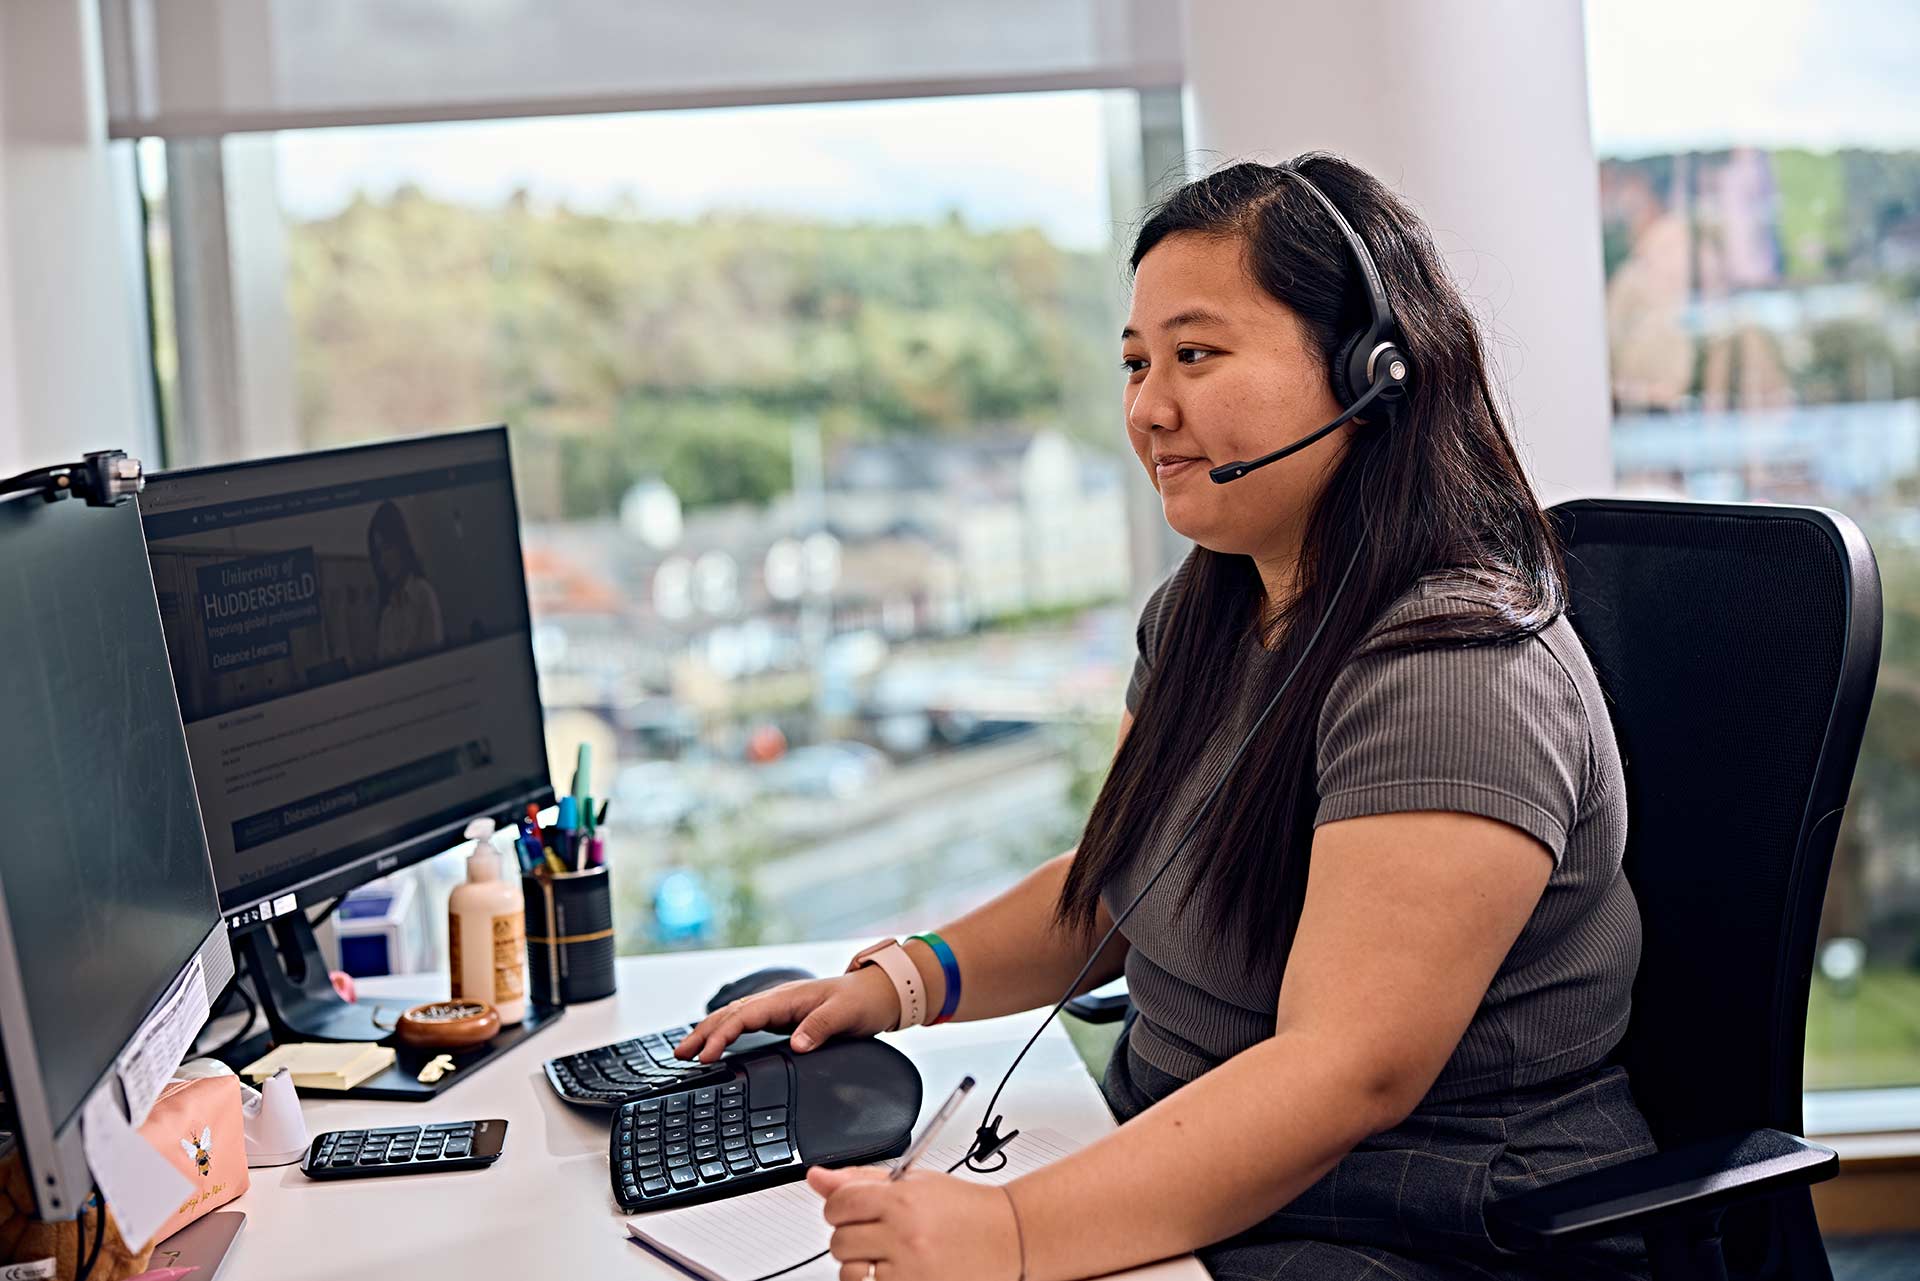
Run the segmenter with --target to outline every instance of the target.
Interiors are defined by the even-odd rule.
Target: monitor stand
[[[242,935],[245,960],[275,1043],[310,1041],[352,1042],[379,1041],[391,1036],[406,1005],[348,1003],[335,991],[315,934],[303,912],[293,911],[270,922],[265,928],[249,930]]]
[[[561,1017],[564,1008],[530,1002],[522,1023],[505,1028],[485,1044],[452,1053],[456,1067],[431,1084],[418,1081],[418,1073],[436,1053],[399,1044],[393,1035],[400,1013],[428,997],[379,1003],[348,1003],[334,990],[313,930],[302,912],[284,914],[264,928],[248,930],[241,937],[244,959],[269,1027],[267,1035],[244,1042],[232,1052],[236,1069],[264,1053],[268,1045],[304,1041],[381,1041],[396,1048],[396,1063],[385,1071],[349,1091],[316,1091],[321,1097],[354,1097],[412,1101],[427,1100],[471,1075],[472,1071]]]

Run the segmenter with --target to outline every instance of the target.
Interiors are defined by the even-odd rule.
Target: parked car
[[[790,751],[781,759],[760,768],[759,779],[764,789],[777,794],[845,800],[862,792],[891,767],[884,753],[866,744],[855,741],[834,741],[804,746]]]

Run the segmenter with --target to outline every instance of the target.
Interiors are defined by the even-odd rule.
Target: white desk
[[[770,964],[797,964],[821,974],[837,972],[864,941],[622,958],[616,996],[568,1010],[564,1017],[429,1103],[307,1099],[303,1107],[311,1131],[501,1117],[510,1123],[503,1155],[489,1170],[334,1182],[309,1181],[296,1166],[253,1170],[250,1191],[226,1208],[245,1211],[249,1220],[221,1274],[222,1281],[287,1281],[365,1279],[654,1278],[685,1280],[683,1275],[628,1243],[609,1185],[606,1119],[570,1108],[554,1097],[539,1068],[545,1059],[687,1021],[721,983]],[[968,1129],[1039,1014],[914,1030],[888,1037],[922,1072],[924,1108],[930,1111],[968,1071],[982,1083],[954,1127]],[[1041,1124],[1089,1141],[1114,1128],[1112,1118],[1064,1032],[1055,1026],[1036,1043],[1000,1101],[1009,1127]],[[365,996],[445,996],[445,978],[411,976],[362,983]],[[1190,1256],[1124,1274],[1142,1281],[1204,1281],[1205,1272]]]

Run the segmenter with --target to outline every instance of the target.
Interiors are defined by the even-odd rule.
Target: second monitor
[[[506,431],[493,429],[156,475],[141,499],[142,519],[223,913],[241,940],[278,1039],[379,1040],[392,1029],[334,996],[302,908],[451,847],[475,815],[505,816],[552,800]]]

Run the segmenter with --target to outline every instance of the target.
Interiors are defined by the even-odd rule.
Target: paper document
[[[144,1122],[152,1106],[210,1014],[201,956],[197,956],[141,1027],[128,1048],[117,1060],[117,1071],[126,1099],[131,1124],[136,1127]]]
[[[823,1199],[802,1180],[775,1188],[680,1209],[658,1211],[628,1221],[628,1233],[636,1243],[704,1281],[747,1281],[794,1264],[827,1248],[832,1231],[822,1215]],[[1004,1183],[1067,1155],[1081,1146],[1058,1132],[1042,1129],[1023,1129],[1004,1150],[1007,1166],[988,1176],[960,1168],[955,1175],[986,1183]],[[936,1142],[915,1164],[914,1170],[942,1171],[959,1160],[973,1142],[971,1133]],[[839,1264],[829,1255],[784,1275],[782,1281],[839,1281]]]
[[[91,1172],[127,1244],[136,1252],[152,1239],[159,1227],[194,1194],[194,1187],[133,1128],[121,1112],[110,1085],[102,1085],[87,1101],[81,1119],[83,1149]]]

